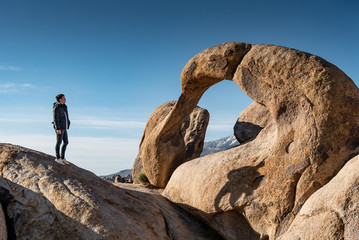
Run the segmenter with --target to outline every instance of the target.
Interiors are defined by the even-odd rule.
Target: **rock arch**
[[[180,135],[180,128],[182,123],[191,113],[206,90],[211,86],[225,79],[232,80],[234,72],[244,56],[250,50],[250,45],[245,43],[225,43],[208,49],[197,55],[189,61],[182,71],[181,82],[182,92],[174,107],[167,117],[155,128],[142,144],[142,148],[143,168],[151,183],[156,186],[163,188],[165,187],[172,173],[183,161],[185,147]]]
[[[315,159],[323,159],[318,161],[325,161],[327,153],[334,150],[327,135],[329,127],[331,133],[338,132],[339,141],[356,143],[357,139],[350,139],[346,136],[341,137],[350,124],[344,115],[351,113],[357,108],[357,87],[345,74],[333,65],[316,56],[296,50],[283,47],[262,44],[256,45],[232,42],[214,46],[198,54],[189,61],[184,68],[181,75],[182,92],[176,104],[168,116],[151,132],[143,146],[143,167],[151,183],[159,187],[165,187],[174,169],[178,167],[183,157],[184,147],[178,136],[180,126],[196,106],[204,92],[211,86],[225,79],[232,80],[237,83],[246,94],[258,103],[264,105],[269,111],[272,119],[276,125],[276,137],[271,141],[283,139],[284,134],[292,140],[301,135],[303,140],[295,142],[296,146],[302,148],[305,153],[302,157],[311,162]],[[293,131],[293,123],[304,127],[298,131]],[[344,163],[340,162],[334,169],[331,175]],[[341,126],[337,128],[332,131],[333,126]],[[290,126],[285,128],[277,126]]]
[[[223,219],[236,214],[243,215],[253,229],[263,237],[267,236],[271,239],[283,233],[308,197],[332,178],[349,158],[359,153],[359,90],[352,80],[335,66],[316,56],[296,50],[283,47],[263,44],[253,45],[242,43],[224,43],[205,50],[191,59],[184,68],[181,76],[182,92],[176,104],[170,113],[151,133],[143,144],[143,167],[153,185],[166,188],[162,194],[172,201],[197,210],[215,228],[229,239],[240,236],[242,228],[233,221],[227,221],[221,225]],[[253,141],[239,147],[193,160],[180,165],[184,146],[178,141],[179,124],[194,108],[205,91],[210,87],[223,79],[234,80],[244,92],[256,102],[268,110],[268,123]],[[228,176],[230,172],[242,174],[249,169],[246,181],[242,181],[231,175],[231,179],[238,180],[231,182]],[[234,192],[218,196],[223,190],[224,186]],[[225,232],[228,228],[232,229],[230,234]],[[222,220],[211,220],[211,216]],[[260,168],[254,168],[261,163]],[[236,187],[230,188],[233,183]]]

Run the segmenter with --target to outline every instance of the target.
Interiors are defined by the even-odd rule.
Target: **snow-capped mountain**
[[[220,139],[204,143],[203,152],[202,150],[201,156],[203,156],[211,154],[217,152],[226,150],[239,145],[239,143],[234,135],[226,137]]]

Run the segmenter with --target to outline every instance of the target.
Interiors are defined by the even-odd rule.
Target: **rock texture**
[[[182,73],[181,80],[182,92],[175,105],[163,121],[162,121],[147,135],[142,144],[142,151],[141,155],[144,169],[151,183],[156,186],[164,188],[166,185],[173,170],[183,162],[186,150],[185,145],[181,139],[180,134],[182,125],[195,108],[203,93],[212,85],[219,82],[224,79],[228,79],[232,76],[245,53],[250,50],[250,45],[239,43],[228,43],[215,48],[208,49],[194,57],[186,66]]]
[[[194,108],[205,91],[212,85],[224,79],[234,80],[247,95],[267,109],[270,119],[254,140],[224,152],[216,153],[184,163],[176,169],[162,194],[172,201],[195,210],[227,239],[274,239],[285,233],[304,203],[313,193],[332,179],[348,159],[359,153],[359,90],[351,79],[335,66],[316,56],[296,50],[283,47],[263,44],[251,45],[240,43],[225,43],[203,51],[190,60],[183,70],[181,77],[182,92],[176,104],[165,120],[155,127],[144,143],[143,152],[143,163],[149,160],[163,162],[183,158],[183,146],[172,140],[179,127]],[[243,230],[236,221],[224,221],[240,215],[251,229],[249,238],[242,238]],[[153,183],[163,188],[167,183],[161,176],[166,170],[160,167],[150,176]]]
[[[169,136],[170,139],[165,139],[165,141],[170,141],[177,145],[181,146],[183,151],[181,156],[182,157],[174,161],[169,161],[164,153],[160,153],[164,156],[164,162],[152,161],[148,158],[143,164],[142,159],[144,142],[148,141],[148,138],[154,130],[162,121],[164,121],[173,108],[177,101],[172,101],[163,104],[154,110],[147,122],[145,130],[140,144],[138,156],[136,158],[133,168],[132,176],[135,182],[138,183],[137,177],[139,173],[144,172],[144,166],[146,169],[146,173],[150,179],[154,175],[159,174],[153,169],[162,168],[166,170],[162,177],[167,180],[174,170],[176,168],[181,164],[189,160],[199,157],[203,148],[205,134],[209,120],[209,114],[207,110],[196,106],[179,127],[176,132]]]
[[[220,237],[208,227],[198,222],[158,194],[145,189],[126,187],[132,185],[126,184],[116,186],[96,176],[92,173],[77,167],[72,164],[63,166],[54,162],[54,157],[17,146],[6,144],[0,144],[0,187],[1,199],[8,199],[7,211],[16,239],[136,239],[216,239]]]
[[[7,240],[7,232],[5,216],[2,208],[2,204],[0,202],[0,240]]]
[[[312,239],[318,240],[359,239],[359,155],[348,162],[332,180],[326,185],[312,195],[303,206],[290,227],[286,234],[281,237],[280,240],[294,240],[298,239],[307,240]]]
[[[265,106],[262,105],[255,102],[253,102],[250,106],[245,109],[240,115],[234,127],[234,134],[239,143],[244,143],[251,140],[255,139],[256,137],[263,128],[268,125],[269,121],[271,121],[270,113]]]

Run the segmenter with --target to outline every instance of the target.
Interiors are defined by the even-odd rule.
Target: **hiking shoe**
[[[62,159],[61,159],[63,163],[68,165],[69,164],[71,163],[69,162],[64,158]]]
[[[56,162],[62,165],[66,165],[65,164],[62,160],[63,159],[56,158],[55,161]]]

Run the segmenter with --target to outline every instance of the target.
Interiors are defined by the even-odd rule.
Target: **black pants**
[[[63,159],[65,158],[65,154],[66,148],[69,142],[68,141],[68,137],[67,130],[61,130],[61,134],[56,134],[57,136],[57,142],[55,148],[56,153],[56,157],[59,158]],[[63,142],[61,150],[61,156],[60,153],[60,146],[62,142]]]

